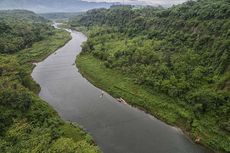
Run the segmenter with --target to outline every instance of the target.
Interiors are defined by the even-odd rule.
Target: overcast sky
[[[188,0],[124,0],[125,5],[126,4],[130,4],[145,5],[160,5],[169,6],[175,4],[180,4]],[[123,3],[123,0],[84,0],[82,1],[95,2],[113,2],[111,3],[115,2],[113,3],[118,2]]]

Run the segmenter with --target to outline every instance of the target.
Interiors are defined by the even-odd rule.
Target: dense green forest
[[[147,111],[165,120],[169,123],[178,125],[187,131],[194,139],[199,138],[201,143],[217,151],[230,152],[230,1],[226,0],[200,0],[196,1],[189,1],[183,4],[166,9],[159,7],[151,7],[139,8],[131,6],[114,6],[109,9],[95,9],[70,20],[71,27],[83,27],[87,30],[88,40],[83,46],[83,52],[78,58],[77,62],[81,70],[90,80],[116,96],[122,96],[132,104],[143,108]],[[157,95],[158,99],[151,98],[151,95]],[[110,79],[114,84],[109,83],[105,78]],[[127,79],[118,79],[120,76]],[[141,89],[132,89],[137,86]],[[140,92],[143,88],[146,92]]]
[[[51,33],[50,32],[51,27],[47,26],[45,21],[46,20],[42,18],[38,16],[37,16],[32,12],[25,11],[21,10],[16,10],[14,11],[0,11],[0,43],[0,53],[14,53],[18,51],[27,47],[30,47],[33,43],[34,42],[41,40]],[[27,26],[24,26],[26,22]],[[19,17],[22,16],[24,17]]]
[[[94,144],[90,136],[77,126],[76,126],[71,123],[67,123],[61,120],[57,113],[45,102],[40,99],[37,95],[39,88],[30,76],[33,66],[32,62],[38,62],[53,52],[58,48],[66,43],[70,38],[69,33],[61,30],[57,30],[51,27],[45,19],[38,16],[32,12],[20,10],[16,10],[12,11],[0,11],[0,153],[17,153],[34,152],[32,153],[45,152],[55,153],[62,152],[71,153],[75,152],[90,153],[101,152]]]

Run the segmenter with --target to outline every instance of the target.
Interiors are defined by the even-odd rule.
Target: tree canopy
[[[45,102],[40,99],[37,94],[39,90],[38,86],[32,79],[30,74],[33,67],[32,62],[39,61],[53,52],[59,47],[64,45],[70,38],[68,31],[56,30],[50,26],[48,21],[32,12],[21,10],[14,10],[12,11],[0,11],[0,153],[20,153],[31,152],[35,153],[46,152],[52,153],[63,152],[74,153],[72,152],[93,153],[101,152],[94,144],[91,137],[78,127],[70,123],[64,122],[52,108]]]
[[[130,76],[135,83],[149,89],[153,92],[162,93],[170,97],[183,101],[184,105],[188,106],[194,111],[195,117],[191,119],[191,123],[196,119],[203,118],[208,115],[216,123],[212,125],[218,130],[212,130],[221,135],[227,134],[229,138],[230,126],[230,88],[229,84],[230,80],[230,1],[226,0],[199,0],[197,1],[189,1],[182,4],[165,9],[160,7],[150,7],[138,8],[131,6],[115,6],[108,9],[97,9],[91,10],[86,13],[71,19],[70,23],[72,27],[83,26],[88,29],[88,40],[83,47],[83,54],[91,54],[102,61],[107,68],[113,69]],[[219,144],[213,147],[227,152],[230,151],[229,146]],[[230,144],[230,140],[228,139],[228,144]]]
[[[20,10],[14,10],[12,11],[0,11],[0,43],[0,53],[14,53],[18,51],[27,47],[30,47],[33,43],[41,40],[47,36],[52,34],[51,29],[51,27],[46,24],[48,21],[32,12],[28,11]]]

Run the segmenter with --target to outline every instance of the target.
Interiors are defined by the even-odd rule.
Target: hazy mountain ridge
[[[99,8],[103,7],[108,8],[113,3],[107,3],[103,2],[99,3],[93,2],[89,2],[78,0],[64,0],[66,1],[60,0],[19,0],[21,1],[15,0],[1,0],[0,3],[0,9],[24,9],[31,10],[33,11],[42,13],[43,12],[76,12],[88,10],[94,8]]]

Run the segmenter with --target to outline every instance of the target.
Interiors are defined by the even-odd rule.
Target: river
[[[209,153],[204,148],[194,143],[188,138],[177,128],[170,126],[150,115],[126,104],[120,103],[106,92],[102,98],[100,96],[101,90],[96,87],[86,80],[78,71],[75,64],[76,55],[80,53],[82,43],[87,40],[86,36],[79,32],[68,30],[71,34],[72,38],[65,46],[59,49],[37,65],[32,72],[32,76],[37,83],[41,86],[40,97],[51,105],[59,114],[64,120],[75,122],[83,127],[88,132],[91,134],[96,143],[104,153]]]

